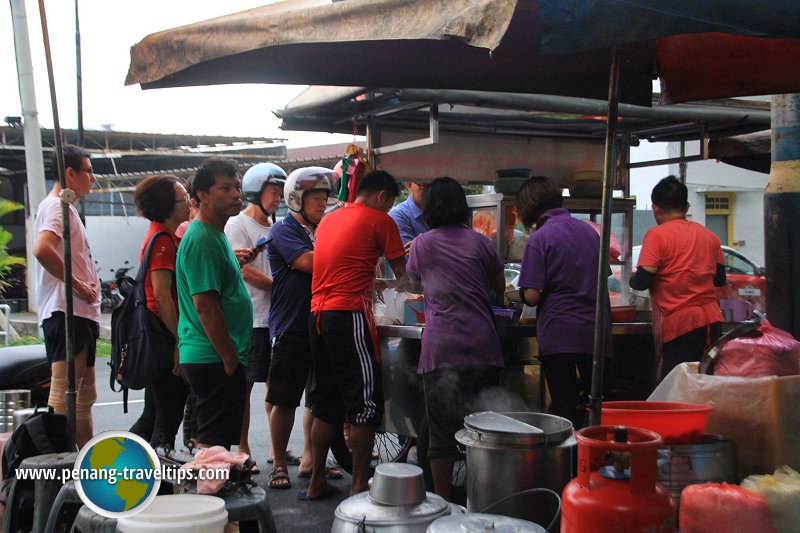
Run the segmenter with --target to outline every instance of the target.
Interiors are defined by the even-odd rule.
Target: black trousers
[[[568,354],[559,354],[541,355],[540,360],[551,398],[550,413],[570,420],[576,430],[583,427],[585,414],[578,406],[588,402],[588,398],[591,391],[592,361],[592,354],[584,354],[566,353]]]
[[[153,447],[164,446],[175,447],[175,437],[183,419],[184,409],[189,392],[189,388],[181,376],[175,376],[171,373],[145,388],[145,402],[142,414],[130,429],[131,432],[149,441]]]
[[[716,322],[707,327],[705,326],[701,327],[679,336],[672,340],[663,344],[663,357],[659,379],[661,380],[676,366],[684,362],[699,362],[702,356],[721,335],[721,322]]]

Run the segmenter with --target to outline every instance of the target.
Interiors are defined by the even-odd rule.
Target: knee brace
[[[96,386],[94,381],[88,383],[85,379],[81,379],[77,387],[76,408],[76,420],[89,420],[92,416],[92,407],[97,398]]]
[[[60,378],[52,377],[51,380],[48,401],[48,405],[53,408],[56,413],[62,414],[66,414],[66,403],[65,396],[67,388],[67,380],[64,378]]]

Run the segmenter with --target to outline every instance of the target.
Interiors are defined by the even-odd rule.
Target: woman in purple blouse
[[[429,456],[435,492],[446,499],[450,499],[450,484],[454,462],[458,454],[454,434],[463,427],[463,418],[470,413],[486,409],[481,392],[498,385],[500,370],[504,365],[498,336],[491,307],[492,295],[504,289],[504,268],[491,241],[468,227],[470,216],[465,194],[460,184],[451,178],[443,177],[432,182],[425,192],[422,217],[431,229],[413,239],[406,271],[412,280],[421,283],[425,298],[425,323],[418,371],[423,375],[424,395],[430,435]]]
[[[591,382],[598,263],[600,239],[598,233],[589,225],[571,216],[568,210],[562,208],[563,199],[561,190],[551,179],[543,176],[535,176],[524,182],[517,195],[516,209],[525,227],[537,226],[525,247],[518,284],[523,301],[530,306],[537,306],[537,337],[540,360],[551,398],[550,412],[570,420],[576,429],[582,427],[584,416],[583,404],[588,400]]]

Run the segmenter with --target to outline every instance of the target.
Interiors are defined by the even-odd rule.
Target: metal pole
[[[73,321],[72,276],[69,199],[64,193],[67,189],[63,151],[63,145],[59,119],[53,68],[44,0],[39,0],[40,15],[50,91],[54,126],[54,135],[56,147],[58,177],[61,188],[61,199],[64,252],[64,275],[66,310],[65,315],[65,330],[67,373],[67,385],[66,400],[67,410],[68,444],[69,449],[73,449],[75,445],[76,419],[75,412],[76,389],[75,384],[75,367],[73,345],[74,326]]]
[[[603,371],[604,359],[608,337],[608,295],[607,282],[609,265],[608,260],[608,253],[610,242],[610,230],[614,176],[616,164],[616,133],[618,113],[619,83],[619,63],[615,47],[612,54],[609,82],[609,91],[606,134],[601,219],[601,232],[600,251],[598,262],[593,362],[592,386],[590,398],[590,425],[600,425],[600,420],[604,378]]]
[[[78,138],[78,146],[85,147],[83,116],[82,81],[81,41],[79,19],[79,1],[75,0],[75,30],[76,52],[76,72],[77,94],[77,116]]]
[[[764,195],[764,220],[767,287],[767,314],[774,325],[800,338],[800,192],[800,94],[773,95],[771,104],[772,122],[772,161],[768,183]]]
[[[26,223],[26,259],[29,266],[34,264],[33,248],[35,239],[34,230],[35,219],[39,204],[43,201],[46,196],[41,134],[38,117],[26,9],[24,0],[10,0],[13,25],[15,52],[21,108],[22,112],[26,167],[26,178],[28,194],[28,207]],[[27,268],[26,281],[28,292],[28,309],[37,312],[37,300],[38,288],[34,283],[33,268]]]

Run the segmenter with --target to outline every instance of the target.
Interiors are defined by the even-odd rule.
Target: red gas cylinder
[[[657,451],[662,444],[662,439],[657,433],[647,430],[617,426],[593,426],[579,431],[576,435],[578,446],[578,476],[567,484],[563,491],[561,533],[675,533],[675,511],[673,499],[667,489],[657,482]]]

